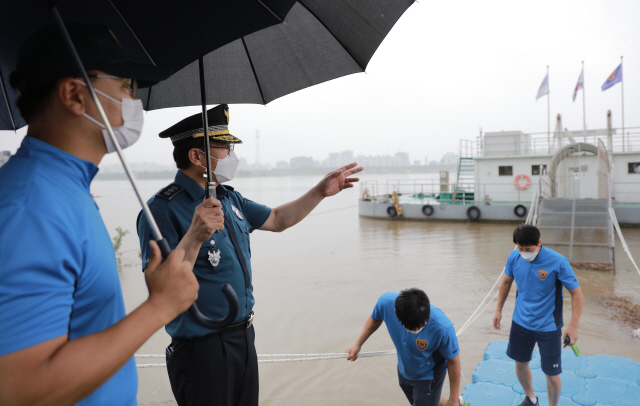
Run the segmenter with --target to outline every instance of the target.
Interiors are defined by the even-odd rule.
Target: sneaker
[[[536,401],[535,403],[531,402],[531,401],[528,396],[525,396],[525,398],[519,406],[539,406],[538,398],[536,396]]]
[[[460,395],[458,400],[459,406],[465,406],[467,405],[464,401],[463,397],[461,396]]]

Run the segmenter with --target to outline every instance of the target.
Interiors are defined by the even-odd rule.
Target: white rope
[[[318,353],[314,354],[258,354],[259,358],[293,357],[297,358],[283,358],[262,360],[258,360],[258,363],[270,363],[289,362],[310,361],[334,359],[346,358],[350,354],[346,353]],[[358,358],[375,357],[380,356],[395,355],[397,351],[393,350],[389,350],[385,351],[362,352],[358,354]],[[135,354],[135,358],[164,358],[166,355],[156,354]],[[137,364],[137,368],[166,367],[166,363],[160,364]]]
[[[624,250],[627,254],[632,263],[639,275],[640,275],[640,270],[635,262],[633,258],[626,242],[623,236],[613,208],[611,206],[609,209],[612,220],[618,235],[621,241]]]

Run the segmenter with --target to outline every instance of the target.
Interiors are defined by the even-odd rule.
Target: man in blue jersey
[[[515,361],[517,377],[525,392],[525,397],[520,406],[537,406],[539,402],[534,392],[532,382],[532,373],[529,366],[535,344],[540,348],[541,368],[546,376],[549,402],[549,406],[558,406],[561,388],[561,344],[568,335],[572,346],[578,339],[578,326],[583,307],[584,299],[576,277],[567,259],[556,252],[543,246],[539,230],[534,226],[525,224],[517,227],[513,234],[513,241],[518,247],[509,256],[505,269],[505,275],[499,289],[499,298],[493,324],[495,329],[501,329],[502,310],[514,280],[518,288],[510,333],[507,355]],[[563,319],[562,309],[563,303],[563,286],[570,291],[572,304],[572,317],[568,327],[562,335]]]
[[[154,244],[152,258],[147,267],[148,300],[126,316],[113,245],[90,191],[90,185],[105,154],[114,147],[103,131],[102,119],[57,26],[49,26],[36,33],[22,46],[10,83],[21,93],[17,103],[22,116],[29,125],[27,134],[17,152],[0,170],[0,379],[0,405],[44,405],[137,406],[137,376],[133,353],[157,330],[189,307],[197,297],[198,285],[182,250],[173,251],[162,266],[159,248]],[[137,79],[143,86],[167,77],[167,72],[129,60],[113,33],[105,26],[69,24],[68,29],[109,120],[124,147],[134,142],[140,134],[143,116],[140,101],[133,100]]]
[[[349,355],[347,360],[356,361],[364,343],[380,326],[384,321],[397,351],[399,383],[410,404],[414,406],[459,406],[459,391],[461,368],[458,343],[453,324],[441,310],[432,305],[424,291],[414,288],[398,292],[387,292],[379,298],[371,316],[367,320],[363,330],[353,346],[346,351]],[[440,397],[447,369],[449,370],[450,395],[448,400]]]

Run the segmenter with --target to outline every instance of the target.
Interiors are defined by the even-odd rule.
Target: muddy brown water
[[[426,291],[434,305],[442,309],[459,329],[469,318],[498,277],[513,246],[511,235],[514,225],[506,224],[446,223],[384,221],[359,218],[357,209],[358,187],[324,201],[300,224],[282,233],[255,232],[250,236],[254,276],[256,345],[258,354],[343,352],[352,345],[379,296],[387,291],[418,287]],[[342,359],[260,365],[260,405],[378,405],[405,404],[406,400],[397,383],[396,356],[358,359],[354,364]],[[604,304],[608,292],[628,297],[640,305],[640,278],[617,241],[616,250],[617,272],[577,270],[577,275],[592,285],[582,284],[586,300],[579,330],[579,347],[584,355],[605,354],[627,357],[640,362],[640,340],[632,338],[630,329],[613,321],[610,311]],[[140,269],[139,246],[134,223],[140,208],[128,182],[124,181],[95,181],[91,187],[110,234],[114,237],[116,226],[129,231],[120,249],[123,267],[120,274],[127,311],[131,311],[148,297]],[[491,326],[495,300],[459,338],[464,385],[471,382],[471,376],[489,342],[507,339],[515,299],[513,291],[503,311],[503,330],[495,332]],[[242,178],[229,182],[247,198],[274,207],[298,197],[318,181],[318,176]],[[139,405],[175,405],[165,367],[138,369],[139,384],[138,401]],[[381,327],[363,347],[363,352],[394,349],[385,328]],[[163,354],[170,337],[160,329],[137,353]],[[640,258],[640,229],[622,229],[637,263]],[[173,179],[138,181],[143,195],[149,197]],[[569,295],[565,290],[564,319],[567,324],[571,314]],[[139,359],[138,363],[163,363],[164,359]],[[449,394],[446,380],[443,394]]]

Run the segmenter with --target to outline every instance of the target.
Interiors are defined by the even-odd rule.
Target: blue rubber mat
[[[606,355],[584,356],[576,357],[571,349],[562,349],[562,387],[559,406],[640,406],[640,364],[630,359]],[[467,385],[462,394],[466,402],[471,406],[518,406],[524,398],[524,392],[515,375],[515,362],[506,355],[508,341],[502,340],[489,343],[483,358],[476,368],[472,376],[472,384]],[[540,406],[548,406],[546,378],[540,367],[540,357],[537,347],[534,351],[530,365],[532,372],[534,390],[539,399]]]

